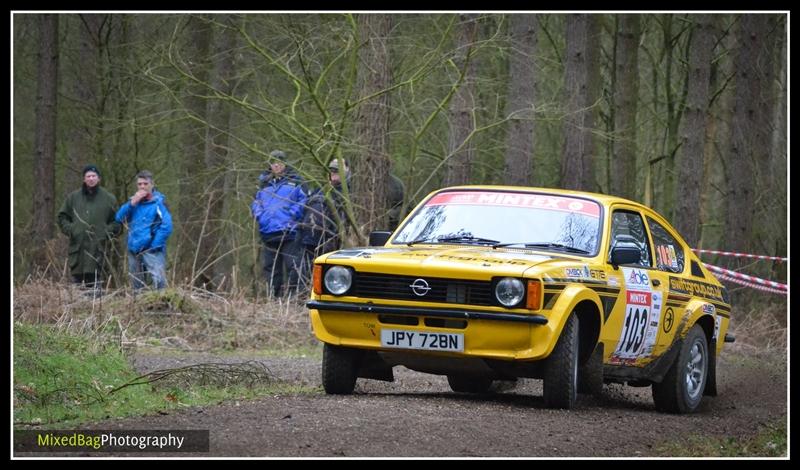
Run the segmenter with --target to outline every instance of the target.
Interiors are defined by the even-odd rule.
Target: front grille
[[[355,272],[353,295],[360,297],[448,303],[491,306],[495,304],[492,292],[492,285],[490,281],[474,281],[423,277],[430,289],[425,296],[415,296],[410,286],[418,277]]]

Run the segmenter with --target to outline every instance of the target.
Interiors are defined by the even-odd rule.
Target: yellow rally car
[[[600,393],[605,381],[652,387],[656,409],[680,413],[696,411],[703,395],[716,395],[716,359],[724,343],[735,339],[727,333],[731,309],[726,291],[666,220],[647,207],[621,198],[582,192],[495,186],[462,186],[433,191],[394,232],[372,232],[369,248],[339,250],[315,259],[312,297],[307,304],[316,337],[324,343],[322,371],[324,390],[331,394],[351,394],[359,377],[393,381],[392,367],[399,364],[421,372],[446,375],[454,392],[485,393],[494,380],[513,380],[519,377],[542,378],[544,401],[548,407],[571,408],[578,393]]]

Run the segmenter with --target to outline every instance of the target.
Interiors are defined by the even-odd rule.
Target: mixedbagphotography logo
[[[209,452],[209,430],[16,430],[14,434],[14,452],[203,452]]]

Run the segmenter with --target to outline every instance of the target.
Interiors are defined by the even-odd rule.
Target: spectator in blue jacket
[[[145,274],[149,274],[156,289],[163,289],[166,285],[166,247],[167,241],[172,231],[172,217],[165,203],[165,196],[154,189],[153,173],[143,170],[136,175],[138,191],[118,211],[115,218],[116,222],[128,226],[128,237],[127,242],[129,269],[134,289],[138,290],[145,287]]]
[[[275,296],[280,296],[286,279],[286,294],[298,288],[299,273],[294,268],[299,257],[298,248],[294,242],[297,223],[302,220],[306,196],[302,181],[299,176],[287,168],[287,155],[278,149],[270,153],[270,171],[262,173],[259,178],[261,188],[256,194],[251,206],[252,214],[259,225],[260,234],[264,248],[264,271],[269,291]]]
[[[342,159],[343,171],[340,171],[338,159],[333,159],[328,166],[328,180],[331,186],[319,188],[309,194],[303,219],[297,226],[297,245],[301,256],[300,265],[296,267],[304,284],[310,284],[310,274],[314,259],[322,254],[340,249],[342,244],[339,225],[347,221],[344,205],[344,196],[342,192],[342,180],[346,179],[349,187],[350,175],[346,160]]]

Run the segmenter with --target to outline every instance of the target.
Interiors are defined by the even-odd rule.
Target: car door
[[[616,284],[619,288],[618,298],[603,330],[602,339],[608,355],[607,363],[614,365],[643,365],[651,359],[658,340],[658,332],[663,304],[667,277],[654,268],[652,245],[643,215],[638,208],[621,204],[612,206],[608,254],[618,240],[635,241],[642,253],[638,262],[619,266],[615,269],[607,259],[610,284]]]
[[[683,245],[668,228],[649,216],[646,217],[654,251],[654,264],[657,271],[664,279],[663,283],[666,287],[663,314],[658,342],[659,347],[655,353],[659,354],[667,350],[672,343],[679,321],[683,317],[686,306],[690,298],[689,294],[670,290],[670,278],[676,279],[684,277],[687,270],[687,254]]]

